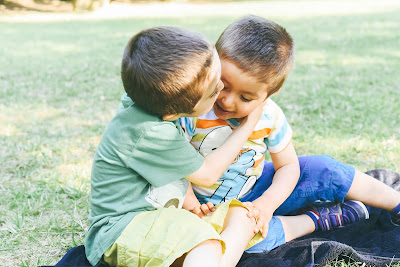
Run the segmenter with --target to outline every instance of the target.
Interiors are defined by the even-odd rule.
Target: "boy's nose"
[[[234,97],[230,94],[223,94],[223,96],[221,91],[222,99],[222,103],[224,106],[224,108],[228,109],[232,108],[232,107],[234,104]]]

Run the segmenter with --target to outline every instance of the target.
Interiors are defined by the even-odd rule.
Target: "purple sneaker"
[[[369,219],[369,213],[367,208],[362,202],[358,201],[351,200],[347,200],[342,203],[328,202],[320,203],[322,204],[317,203],[312,205],[303,213],[311,217],[315,224],[316,231],[326,231],[331,230],[337,228],[343,227],[361,220]]]
[[[391,221],[394,225],[399,226],[400,226],[400,212],[397,214],[391,214]]]
[[[400,204],[398,205],[390,212],[391,216],[391,220],[394,225],[399,226],[400,226]]]

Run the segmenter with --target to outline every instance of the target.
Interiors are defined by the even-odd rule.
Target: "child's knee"
[[[222,257],[222,245],[220,241],[214,239],[210,239],[200,243],[185,255],[177,259],[171,266],[195,266],[193,267],[202,266],[219,266],[220,261]]]
[[[210,239],[205,241],[204,241],[197,245],[195,248],[200,248],[203,250],[207,250],[209,254],[210,253],[214,254],[217,257],[221,257],[222,255],[222,245],[220,241],[215,239]]]
[[[250,218],[248,215],[249,211],[247,208],[240,206],[233,206],[232,208],[231,206],[229,213],[230,213],[230,217],[234,217],[235,221],[243,224],[243,226],[248,225],[246,226],[252,227],[252,230],[256,225],[256,219],[253,217]]]

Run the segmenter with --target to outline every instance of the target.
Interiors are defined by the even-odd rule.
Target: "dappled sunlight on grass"
[[[76,138],[72,140],[64,140],[60,139],[51,141],[39,138],[32,138],[24,143],[17,144],[16,148],[8,152],[13,156],[6,159],[7,165],[2,171],[5,175],[0,178],[5,183],[7,183],[6,178],[14,175],[19,178],[27,179],[31,181],[42,181],[54,186],[67,186],[87,193],[89,188],[90,172],[96,143],[99,137],[94,137],[83,140],[77,141],[82,138]]]
[[[0,134],[0,135],[5,136],[10,136],[21,135],[25,135],[19,131],[15,125],[8,124],[3,127],[1,127]],[[0,120],[2,119],[0,116]]]
[[[18,200],[27,199],[26,204],[15,207],[10,205],[6,221],[2,223],[2,228],[3,232],[0,232],[0,238],[7,230],[14,234],[9,238],[3,239],[2,246],[6,245],[9,250],[14,256],[2,262],[6,262],[11,266],[18,266],[24,259],[30,262],[29,266],[46,264],[43,260],[43,255],[46,258],[62,258],[63,252],[58,248],[67,247],[71,247],[76,245],[82,243],[87,224],[79,219],[79,213],[83,205],[87,205],[87,201],[83,202],[79,200],[70,201],[62,197],[57,197],[51,190],[32,187],[30,191],[24,191],[23,194],[15,194],[10,199],[11,203]],[[68,211],[63,208],[66,202],[69,206]],[[19,247],[21,243],[31,245]],[[43,248],[47,248],[45,252],[43,254]]]
[[[310,51],[301,51],[303,52],[297,54],[296,57],[296,63],[294,64],[297,64],[297,62],[301,62],[303,64],[308,64],[313,65],[317,64],[318,65],[322,65],[326,64],[327,58],[327,54],[321,51],[314,51],[308,50]]]
[[[43,40],[33,40],[28,44],[26,46],[27,50],[12,51],[12,56],[17,57],[29,57],[42,56],[45,61],[50,60],[46,56],[46,54],[51,53],[63,53],[64,56],[68,56],[68,54],[72,54],[78,52],[86,52],[89,48],[84,47],[76,43],[66,43],[60,44],[59,42],[55,42]],[[36,48],[41,47],[41,50]],[[44,50],[47,53],[43,53]]]
[[[24,144],[19,143],[15,145],[8,143],[8,149],[5,156],[6,161],[0,173],[0,177],[3,188],[0,198],[0,237],[3,241],[0,247],[1,250],[5,249],[14,256],[6,261],[12,266],[18,266],[23,259],[35,264],[39,258],[60,258],[64,252],[60,249],[82,243],[87,224],[87,218],[81,211],[87,209],[88,201],[89,173],[93,152],[85,150],[85,154],[81,154],[81,160],[73,160],[85,148],[71,148],[76,153],[71,153],[62,145],[65,154],[60,155],[57,150],[58,145],[53,144],[49,146],[40,142],[41,140],[36,138],[32,138]],[[64,162],[71,162],[68,167],[77,171],[73,174],[64,168],[57,168],[57,164],[64,158],[69,159]],[[29,246],[23,246],[19,249],[19,244],[32,244]],[[43,248],[48,248],[45,253],[47,257],[43,253]],[[0,147],[5,147],[5,143],[0,143]],[[12,238],[6,238],[10,233]],[[44,262],[47,266],[50,262]]]
[[[366,56],[344,56],[340,57],[340,56],[336,59],[339,63],[339,64],[352,66],[357,65],[362,65],[368,67],[368,65],[379,64],[385,64],[386,60],[381,58],[372,57]]]
[[[60,174],[60,177],[57,182],[61,185],[65,185],[69,187],[75,188],[82,191],[88,191],[89,187],[90,175],[92,160],[88,160],[85,162],[70,164],[62,164],[56,167],[56,171]]]

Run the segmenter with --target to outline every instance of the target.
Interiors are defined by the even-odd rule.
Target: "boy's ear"
[[[162,119],[166,121],[173,121],[177,120],[180,116],[180,114],[166,114],[168,115],[163,115]]]

